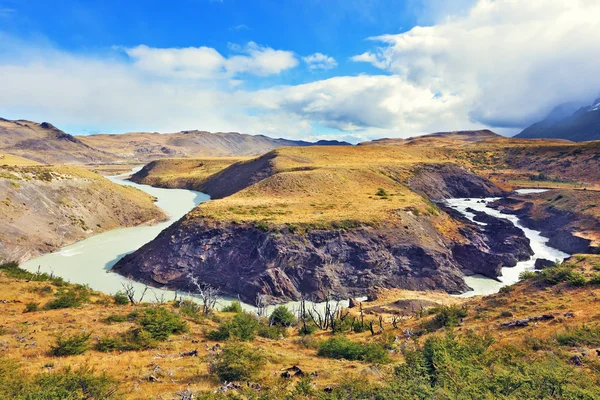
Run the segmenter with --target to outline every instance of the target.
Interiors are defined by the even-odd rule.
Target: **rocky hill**
[[[503,192],[490,182],[455,164],[436,158],[436,153],[428,147],[396,147],[362,146],[358,147],[283,148],[250,160],[236,163],[205,179],[199,188],[216,199],[197,208],[150,243],[117,264],[115,271],[152,284],[187,289],[192,276],[248,301],[254,301],[257,295],[270,300],[298,299],[304,295],[323,300],[329,293],[344,297],[366,294],[371,287],[400,287],[414,289],[443,289],[458,294],[468,289],[462,278],[464,274],[480,273],[492,277],[498,276],[501,265],[510,265],[529,257],[531,250],[521,231],[499,221],[491,221],[492,230],[482,230],[475,224],[448,213],[430,201],[456,196],[496,196]]]
[[[567,106],[558,107],[551,112],[545,119],[534,124],[528,127],[516,136],[518,138],[559,138],[579,142],[585,141],[600,140],[600,98],[595,100],[591,105],[582,107],[573,112]]]
[[[28,159],[48,164],[90,164],[116,162],[120,157],[93,148],[83,142],[78,138],[62,131],[47,122],[39,123],[23,120],[12,121],[0,118],[0,151],[24,157]]]
[[[104,231],[120,227],[134,226],[146,223],[155,223],[166,218],[162,211],[154,204],[152,197],[136,189],[118,185],[94,173],[72,166],[12,166],[6,165],[0,167],[0,261],[23,261],[41,254],[50,252],[87,237]]]

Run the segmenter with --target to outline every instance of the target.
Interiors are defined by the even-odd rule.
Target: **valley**
[[[600,220],[597,169],[591,168],[600,152],[596,143],[508,139],[487,131],[438,133],[417,138],[380,140],[355,146],[297,146],[276,148],[255,156],[240,150],[230,156],[176,154],[176,159],[148,152],[157,159],[140,166],[141,157],[100,149],[111,157],[78,165],[53,164],[4,152],[0,162],[0,188],[4,195],[2,250],[0,285],[3,289],[0,330],[0,360],[11,368],[0,370],[0,394],[22,390],[44,390],[44,376],[91,386],[109,398],[232,398],[336,398],[355,390],[401,399],[411,393],[472,390],[494,397],[506,392],[486,377],[458,374],[470,387],[442,388],[435,383],[419,383],[402,368],[417,368],[413,354],[425,356],[432,345],[474,349],[472,340],[486,345],[469,354],[468,363],[488,372],[495,369],[487,360],[508,351],[519,366],[501,362],[520,386],[507,392],[518,398],[545,390],[530,379],[540,383],[556,372],[565,378],[555,383],[566,393],[594,398],[597,382],[595,351],[598,319],[593,306],[598,290],[597,255]],[[246,363],[237,380],[250,386],[235,386],[218,371],[217,360],[229,353]],[[289,325],[274,325],[269,318],[283,302],[292,313]],[[53,354],[62,341],[81,341],[81,349],[69,356]],[[216,290],[214,308],[203,312],[203,291]],[[119,363],[127,356],[127,372],[123,374]],[[547,189],[513,191],[521,186]],[[453,357],[448,367],[462,364]],[[70,377],[67,367],[77,368]]]

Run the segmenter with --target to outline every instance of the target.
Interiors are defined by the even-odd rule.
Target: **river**
[[[486,225],[483,223],[474,221],[474,214],[467,211],[467,208],[484,212],[492,216],[509,220],[523,231],[525,235],[530,241],[530,245],[534,254],[529,260],[518,262],[516,266],[508,268],[502,268],[502,275],[498,281],[481,275],[476,275],[465,277],[465,282],[474,290],[458,295],[461,297],[469,297],[477,295],[485,295],[495,293],[499,291],[501,287],[513,284],[518,282],[520,274],[525,271],[534,271],[535,262],[538,258],[545,259],[552,261],[562,261],[570,255],[546,245],[549,239],[541,236],[540,232],[524,227],[516,216],[502,213],[488,206],[489,203],[499,199],[500,198],[487,198],[485,199],[452,199],[446,200],[447,204],[454,209],[460,212],[469,219],[474,222],[481,225]],[[541,193],[547,191],[546,189],[520,189],[515,192],[526,195],[526,194]]]
[[[125,255],[131,253],[152,240],[161,232],[199,204],[210,199],[208,195],[190,190],[176,189],[163,189],[134,183],[125,179],[129,174],[107,178],[118,184],[135,187],[157,198],[157,205],[168,214],[169,219],[156,225],[121,228],[99,234],[65,247],[54,253],[47,254],[23,263],[21,267],[32,272],[40,271],[54,274],[72,283],[84,284],[95,290],[110,294],[122,290],[125,283],[133,285],[137,293],[142,293],[146,286],[110,271],[113,265]],[[516,267],[502,269],[503,276],[498,281],[481,276],[465,277],[467,284],[475,290],[460,295],[465,297],[495,293],[503,286],[517,282],[519,275],[522,271],[533,269],[535,259],[564,260],[568,255],[545,245],[548,239],[541,236],[538,232],[522,227],[517,217],[503,214],[488,207],[487,203],[497,199],[489,198],[480,203],[478,199],[448,199],[448,204],[472,220],[473,216],[465,210],[469,207],[485,212],[491,215],[508,219],[520,227],[531,241],[531,246],[535,253],[531,260],[518,263]],[[175,296],[175,291],[151,288],[146,295],[144,301],[171,300]],[[228,304],[230,300],[224,299],[219,305]],[[291,308],[298,303],[288,303]],[[348,305],[346,300],[340,305]],[[244,305],[247,310],[252,306]]]

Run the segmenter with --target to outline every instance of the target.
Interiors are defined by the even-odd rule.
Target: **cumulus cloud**
[[[186,78],[204,79],[222,76],[233,76],[245,73],[260,76],[274,75],[297,66],[298,62],[293,53],[288,51],[277,50],[259,45],[250,41],[246,46],[229,46],[240,53],[227,58],[223,56],[214,48],[204,47],[172,48],[152,48],[145,45],[125,49],[126,54],[134,61],[134,66],[144,71],[159,75]]]
[[[295,138],[316,138],[321,134],[360,139],[383,137],[403,137],[436,131],[492,127],[501,132],[514,131],[538,119],[559,103],[591,100],[600,91],[600,34],[600,3],[594,0],[533,0],[526,2],[510,0],[479,0],[470,11],[444,19],[435,25],[415,28],[403,33],[378,36],[369,40],[366,51],[351,58],[354,62],[368,63],[383,71],[377,75],[342,76],[296,85],[284,85],[253,90],[245,89],[244,81],[279,74],[297,66],[299,62],[294,53],[255,44],[230,45],[227,56],[209,47],[157,49],[144,45],[126,49],[127,59],[118,54],[76,54],[57,50],[47,43],[36,45],[14,40],[0,34],[0,112],[1,116],[53,121],[60,126],[99,127],[117,130],[145,130],[169,132],[187,129],[248,132]],[[336,61],[328,55],[316,53],[301,60],[314,69],[331,66]]]
[[[303,61],[309,66],[309,69],[314,70],[319,69],[326,70],[334,68],[337,66],[336,60],[332,57],[325,55],[321,53],[315,53],[305,57],[303,57]]]
[[[594,0],[533,0],[525,2],[506,0],[479,0],[466,16],[447,20],[443,23],[428,27],[417,27],[403,34],[378,36],[370,39],[381,45],[363,54],[353,57],[354,61],[368,62],[420,87],[429,87],[434,92],[444,94],[456,94],[470,104],[464,117],[494,127],[522,127],[541,117],[557,104],[569,101],[585,101],[595,96],[600,88],[600,52],[600,36],[597,31],[600,24],[600,3]]]

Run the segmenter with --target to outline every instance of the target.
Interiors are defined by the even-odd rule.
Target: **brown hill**
[[[17,120],[13,121],[0,118],[0,151],[17,155],[40,162],[50,164],[62,164],[66,163],[77,164],[88,164],[113,162],[119,159],[108,153],[94,149],[73,136],[64,132],[47,122],[39,123],[23,120]]]
[[[219,132],[215,133],[193,130],[167,134],[138,132],[122,134],[106,134],[78,137],[81,141],[92,147],[114,154],[125,159],[152,160],[160,158],[172,157],[235,156],[255,156],[280,147],[289,146],[338,145],[350,145],[344,142],[319,142],[315,143],[282,139],[276,139],[261,135],[253,135],[230,132]]]

